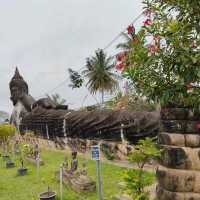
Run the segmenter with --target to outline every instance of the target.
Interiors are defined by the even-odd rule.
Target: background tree
[[[200,14],[199,9],[200,5],[200,1],[196,0],[192,1],[184,0],[170,1],[162,0],[143,0],[145,8],[144,13],[146,17],[143,23],[143,27],[135,35],[138,41],[133,40],[131,49],[126,57],[126,63],[129,63],[123,69],[123,75],[131,80],[137,92],[147,97],[147,99],[155,101],[160,101],[162,105],[185,106],[200,106],[200,91],[199,87],[200,83]]]
[[[87,81],[86,85],[90,91],[90,92],[94,94],[98,91],[101,92],[102,96],[102,105],[104,102],[104,91],[111,92],[111,93],[118,87],[118,83],[117,79],[119,78],[113,71],[114,67],[114,63],[112,62],[113,58],[111,57],[107,57],[107,56],[102,49],[95,51],[95,56],[93,56],[89,58],[87,58],[85,67],[87,68],[82,72],[85,79],[86,77]]]
[[[5,154],[9,153],[8,152],[9,139],[12,135],[13,137],[16,131],[15,127],[9,124],[1,124],[0,127],[0,142],[2,146],[4,153]]]
[[[48,98],[56,104],[58,105],[62,105],[66,103],[66,100],[62,98],[59,94],[55,93],[57,94],[47,95],[49,94],[46,95],[47,97]]]
[[[82,86],[83,82],[84,81],[82,77],[78,72],[73,70],[70,68],[68,69],[69,75],[69,76],[71,83],[70,82],[69,87],[73,88],[71,89],[80,88]]]

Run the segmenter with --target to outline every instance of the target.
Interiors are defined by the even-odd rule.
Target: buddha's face
[[[11,89],[11,97],[10,98],[13,103],[14,106],[18,101],[18,100],[22,98],[24,94],[24,90],[23,89],[16,86],[13,86]]]

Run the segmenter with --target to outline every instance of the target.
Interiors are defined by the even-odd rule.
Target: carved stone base
[[[29,157],[24,158],[29,162],[34,164],[37,165],[37,162],[35,158]],[[44,165],[44,161],[40,159],[39,164],[40,166]]]
[[[200,194],[198,193],[190,192],[186,193],[180,192],[172,192],[165,189],[159,186],[157,186],[157,196],[159,199],[160,200],[199,200],[200,198]]]
[[[65,172],[64,170],[63,175],[63,183],[66,185],[70,186],[74,191],[79,192],[94,192],[96,189],[96,184],[90,177],[86,175],[82,175],[78,173],[73,173]],[[56,178],[59,182],[59,179],[60,181],[59,172],[56,172]]]

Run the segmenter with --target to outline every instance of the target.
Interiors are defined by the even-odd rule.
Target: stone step
[[[191,147],[193,148],[200,147],[200,135],[190,134],[171,133],[163,132],[158,135],[158,138],[159,144],[169,145],[173,145],[181,147]]]
[[[156,173],[158,181],[160,186],[165,189],[172,192],[189,192],[200,193],[200,171],[184,170],[172,169],[159,166]]]
[[[161,120],[161,125],[162,123],[161,129],[163,132],[176,133],[193,134],[198,134],[200,133],[200,129],[197,128],[197,123],[198,125],[199,121],[180,120]]]
[[[161,159],[161,164],[165,166],[166,167],[177,169],[199,170],[200,170],[200,148],[181,147],[176,146],[162,145],[161,146],[162,149],[163,147]]]
[[[162,188],[162,187],[158,185],[156,190],[157,196],[159,200],[200,200],[200,195],[199,193],[187,192],[189,193],[179,192],[171,192],[167,190]]]
[[[186,108],[162,108],[160,114],[161,115],[161,119],[166,120],[200,120],[200,115],[198,111],[193,111],[192,109]]]

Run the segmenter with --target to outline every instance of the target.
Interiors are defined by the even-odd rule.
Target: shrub
[[[155,143],[153,138],[148,138],[140,140],[139,140],[138,144],[134,146],[133,150],[130,152],[129,157],[129,161],[133,163],[137,163],[138,169],[131,169],[125,172],[124,177],[125,183],[126,181],[126,186],[128,191],[134,199],[141,200],[149,200],[149,194],[143,190],[145,187],[152,184],[153,183],[155,179],[155,175],[154,175],[149,172],[144,171],[144,167],[146,163],[148,163],[149,159],[156,158],[158,158],[161,154],[160,150],[157,147]]]
[[[169,105],[195,107],[193,106],[199,107],[200,99],[199,97],[200,93],[200,30],[199,26],[200,16],[199,12],[200,2],[199,0],[188,1],[188,0],[169,1],[153,0],[144,0],[144,13],[146,17],[144,24],[140,30],[134,35],[125,61],[126,65],[123,71],[123,75],[132,81],[132,84],[138,93],[144,95],[148,100],[159,101],[163,105]]]
[[[9,138],[14,135],[16,131],[15,127],[9,124],[1,124],[0,127],[0,142],[2,145],[4,153],[8,153],[7,150],[8,152],[9,142]]]
[[[109,147],[108,145],[104,144],[101,145],[101,150],[108,161],[109,160],[113,160],[114,159],[114,155],[112,151]]]

